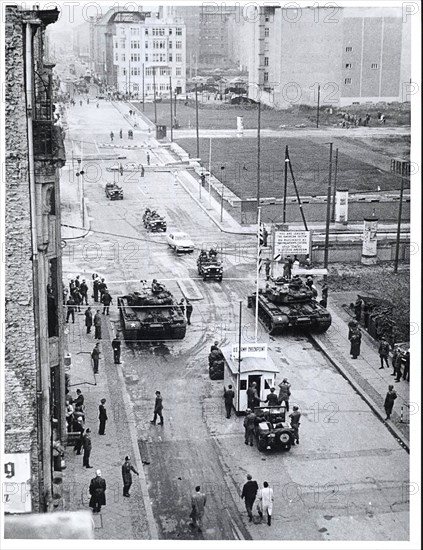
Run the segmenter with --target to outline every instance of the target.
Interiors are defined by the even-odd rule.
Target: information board
[[[289,255],[308,255],[310,252],[310,231],[300,230],[290,230],[286,231],[275,231],[275,254],[280,254],[282,258],[284,258]]]
[[[254,344],[241,344],[241,358],[252,357],[263,358],[267,358],[267,343],[256,343]],[[233,345],[231,354],[234,359],[238,359],[238,345]]]

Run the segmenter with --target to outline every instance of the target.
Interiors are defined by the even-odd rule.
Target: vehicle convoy
[[[284,406],[278,406],[276,407],[258,407],[254,408],[254,412],[257,417],[254,431],[257,445],[259,451],[274,450],[282,449],[289,451],[294,441],[294,429],[287,424],[285,420],[286,416],[286,410]]]
[[[208,253],[202,249],[198,258],[197,263],[198,274],[203,277],[203,280],[212,279],[219,280],[217,281],[221,282],[223,277],[223,268],[222,263],[217,257],[217,251],[214,249],[212,247]]]
[[[176,302],[170,291],[166,290],[165,285],[159,283],[154,279],[150,288],[144,283],[144,289],[117,298],[117,302],[125,340],[135,341],[140,340],[148,341],[181,339],[185,337],[186,331],[186,320],[180,307]]]
[[[318,303],[312,291],[298,275],[289,280],[282,277],[274,280],[271,284],[267,283],[264,290],[259,289],[258,304],[258,316],[271,334],[281,333],[289,327],[298,328],[306,331],[323,333],[330,327],[332,321],[330,313]],[[256,292],[248,297],[248,307],[255,309],[256,305]]]
[[[153,211],[148,208],[144,211],[143,219],[144,227],[149,231],[153,232],[157,232],[161,231],[166,232],[167,226],[166,220],[164,216],[160,216],[154,209]]]
[[[111,200],[123,200],[123,188],[114,183],[106,183],[105,190],[106,196]]]

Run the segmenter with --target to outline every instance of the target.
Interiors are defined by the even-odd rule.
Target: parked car
[[[167,235],[167,241],[170,247],[174,249],[177,253],[181,252],[185,252],[192,253],[194,250],[195,246],[189,235],[183,232],[172,232]]]

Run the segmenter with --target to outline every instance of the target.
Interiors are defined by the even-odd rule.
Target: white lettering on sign
[[[31,486],[30,453],[14,453],[4,455],[6,461],[4,464],[4,475],[6,479],[2,486],[2,498],[5,512],[10,513],[26,513],[31,512]]]
[[[267,343],[257,343],[255,344],[241,344],[241,358],[250,357],[267,358]],[[234,344],[232,347],[232,357],[235,361],[238,357],[239,346]]]
[[[291,230],[287,231],[275,231],[275,252],[279,254],[284,258],[289,255],[294,255],[303,254],[308,255],[310,252],[310,232],[303,230]]]

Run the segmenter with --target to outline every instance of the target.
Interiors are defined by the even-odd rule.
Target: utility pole
[[[259,209],[260,205],[260,150],[261,145],[260,142],[261,119],[261,104],[262,103],[258,102],[258,115],[257,138],[257,209]]]
[[[197,159],[201,158],[200,157],[200,149],[199,134],[199,130],[198,111],[198,101],[197,84],[195,84],[195,95],[196,115],[196,132],[197,152]]]
[[[287,189],[288,167],[289,160],[288,151],[288,146],[286,146],[285,151],[284,172],[284,185],[283,206],[283,223],[286,223],[286,207]]]
[[[172,80],[171,76],[169,77],[170,83],[170,126],[171,142],[173,142],[173,118],[172,99]]]
[[[175,94],[174,101],[174,115],[176,121],[177,111],[176,113],[177,100],[177,96],[176,87],[175,89],[174,96]]]
[[[154,119],[155,125],[157,125],[157,112],[156,95],[156,91],[155,72],[155,67],[153,67],[153,88],[154,98],[153,97],[154,104],[154,114],[155,118]]]
[[[338,148],[336,148],[335,153],[335,163],[334,182],[332,198],[332,208],[331,221],[335,223],[335,214],[336,198],[337,182],[338,162]]]
[[[319,117],[320,99],[320,83],[318,86],[317,104],[317,113],[316,124],[316,128],[320,127],[319,126]]]
[[[144,108],[145,103],[145,86],[144,82],[145,76],[145,65],[143,62],[142,67],[142,109],[144,113],[145,107]]]
[[[238,346],[238,373],[237,396],[237,409],[239,412],[240,408],[240,386],[241,378],[240,380],[241,368],[241,351],[242,329],[242,300],[240,300],[239,303],[239,323]]]
[[[402,211],[403,198],[404,184],[404,176],[409,174],[410,166],[410,162],[402,159],[391,159],[391,171],[401,176],[401,182],[400,195],[398,215],[398,219],[396,241],[395,257],[394,268],[394,273],[398,272],[399,255],[400,239],[401,233]]]
[[[221,194],[221,212],[220,221],[223,222],[223,199],[224,189],[223,176],[225,168],[224,166],[221,166],[220,171],[221,169],[221,181],[222,185]]]
[[[324,268],[328,268],[329,243],[329,238],[330,216],[331,189],[332,169],[332,162],[333,144],[334,143],[330,142],[329,165],[328,187],[327,194],[327,201],[326,224],[325,242],[324,259]],[[326,280],[328,276],[324,275],[324,280]]]

